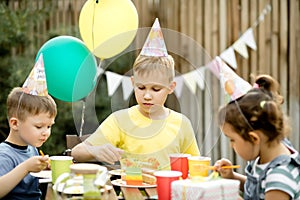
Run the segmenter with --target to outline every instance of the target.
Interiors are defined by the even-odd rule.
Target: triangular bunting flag
[[[94,82],[95,84],[97,80],[100,75],[104,73],[104,71],[99,65],[97,68],[96,74],[94,78]]]
[[[253,30],[254,29],[250,28],[241,36],[241,40],[243,40],[245,44],[251,48],[251,49],[256,50],[257,50],[256,42],[255,42]]]
[[[221,53],[220,57],[231,66],[235,69],[237,68],[237,64],[235,56],[234,49],[231,47],[228,48],[224,51]]]
[[[217,57],[214,59],[206,65],[206,69],[207,67],[219,80],[220,72],[220,64],[217,62],[221,62],[218,60],[221,60],[220,57]]]
[[[175,91],[174,91],[177,98],[181,97],[183,86],[184,81],[182,76],[176,76],[174,79],[174,80],[176,83]]]
[[[112,96],[120,84],[122,80],[123,76],[109,71],[107,71],[105,72],[107,80],[108,94],[110,96]]]
[[[198,69],[194,70],[194,78],[197,84],[201,90],[204,90],[204,86],[205,72],[205,67],[199,67],[201,68],[196,68]]]
[[[249,56],[248,53],[246,45],[242,39],[239,39],[232,45],[234,49],[235,50],[242,56],[246,59],[248,59]]]
[[[131,78],[127,76],[123,76],[122,82],[123,98],[125,100],[127,100],[131,94],[133,90],[132,81],[131,83]]]
[[[183,75],[184,81],[193,94],[197,93],[196,92],[196,83],[195,78],[194,71],[190,71],[192,72],[189,72]]]

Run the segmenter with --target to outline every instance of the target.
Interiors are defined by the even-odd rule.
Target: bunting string
[[[251,27],[254,28],[256,28],[259,24],[260,23],[263,21],[264,21],[266,15],[270,13],[272,9],[270,4],[266,5],[262,12]]]
[[[257,50],[257,47],[254,36],[253,29],[257,27],[260,23],[264,21],[266,16],[270,13],[272,9],[270,4],[267,4],[253,24],[241,35],[242,36],[230,46],[222,52],[218,57],[226,63],[233,69],[237,69],[237,63],[235,53],[236,52],[244,58],[247,59],[249,58],[247,47],[251,48],[253,50]],[[200,66],[196,69],[187,73],[174,77],[178,87],[176,87],[175,94],[179,99],[182,93],[183,85],[186,85],[192,93],[196,92],[197,87],[203,90],[204,86],[205,69],[214,70],[214,74],[218,73],[218,69],[212,69],[214,68],[210,65],[214,65],[221,62],[215,60],[215,57],[212,61],[205,66]],[[131,85],[128,82],[129,77],[124,75],[120,75],[113,72],[106,71],[107,84],[109,96],[113,95],[120,83],[122,84],[123,94],[124,101],[128,98],[133,89]],[[97,71],[97,78],[100,73],[104,73],[103,69],[99,67],[99,71]]]

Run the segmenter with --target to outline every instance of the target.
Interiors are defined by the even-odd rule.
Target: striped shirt
[[[265,199],[265,193],[271,190],[279,190],[284,192],[290,195],[291,199],[293,199],[300,200],[300,171],[299,154],[296,150],[294,153],[289,156],[292,158],[291,162],[280,165],[275,167],[268,170],[266,178],[262,180],[260,189],[260,193],[259,195],[260,199]],[[255,162],[253,164],[253,176],[257,177],[257,179],[262,172],[266,167],[267,167],[269,163],[263,164],[257,164],[259,159],[258,157]]]

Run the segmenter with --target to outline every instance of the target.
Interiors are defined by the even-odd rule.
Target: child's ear
[[[134,88],[134,77],[132,76],[130,77],[132,85]]]
[[[260,139],[259,135],[255,132],[254,131],[250,131],[249,134],[250,137],[252,142],[255,144],[259,144],[260,143]]]
[[[9,124],[11,129],[17,130],[18,128],[19,120],[17,118],[13,117],[9,119]]]
[[[176,82],[174,81],[172,81],[170,85],[170,90],[169,94],[173,93],[175,89],[176,85]]]

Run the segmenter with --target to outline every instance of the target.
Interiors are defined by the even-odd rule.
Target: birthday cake
[[[141,168],[135,167],[127,167],[126,170],[126,178],[125,176],[126,184],[129,185],[142,185],[143,181],[142,172]]]
[[[129,172],[128,175],[124,172],[125,173],[121,173],[121,181],[125,181],[127,185],[142,185],[146,184],[155,185],[156,183],[156,178],[153,174],[152,176],[152,170],[148,171],[144,171],[142,168],[142,173],[140,177],[140,174],[139,169],[129,169],[129,171],[134,172],[139,172],[137,173],[131,173]],[[142,181],[141,183],[140,179],[142,175]]]
[[[208,181],[193,181],[189,179],[183,180],[173,181],[171,185],[172,195],[172,200],[192,200],[196,199],[201,200],[214,200],[218,199],[231,200],[237,200],[239,197],[239,188],[240,182],[236,180],[224,179],[219,179]]]

